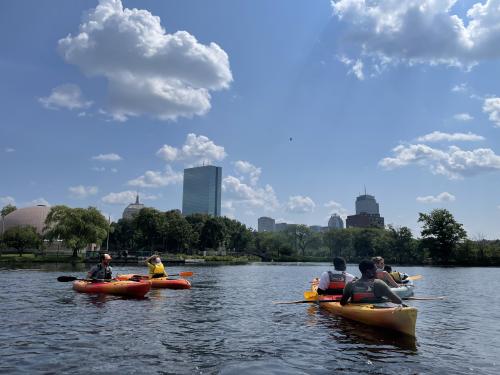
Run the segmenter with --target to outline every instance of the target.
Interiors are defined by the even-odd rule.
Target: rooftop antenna
[[[364,185],[364,189],[365,195],[366,197],[366,185]]]
[[[136,193],[136,200],[135,204],[138,205],[139,203],[139,195],[137,190]]]

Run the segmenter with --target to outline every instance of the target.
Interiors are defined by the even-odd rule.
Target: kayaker
[[[163,264],[159,255],[155,254],[146,259],[145,262],[147,264],[150,277],[153,278],[167,277],[168,276],[165,270],[165,268]]]
[[[341,295],[346,284],[354,280],[355,276],[351,274],[346,272],[346,263],[344,258],[340,257],[336,257],[333,259],[334,271],[326,271],[321,275],[318,286],[317,292],[321,295]]]
[[[388,272],[384,271],[385,263],[384,258],[380,257],[381,256],[377,256],[372,258],[372,261],[375,265],[377,269],[376,272],[376,278],[377,278],[384,281],[388,286],[396,288],[400,286],[394,281],[394,280]]]
[[[380,303],[388,301],[406,306],[399,297],[392,292],[385,282],[376,278],[377,268],[373,262],[369,260],[364,260],[360,262],[359,267],[362,277],[358,280],[348,283],[344,289],[340,304],[345,306],[349,301],[352,303]]]
[[[109,254],[100,254],[100,263],[92,267],[89,271],[87,275],[89,279],[94,279],[92,280],[101,279],[112,279],[112,269],[109,265],[112,258]]]
[[[392,271],[392,267],[389,265],[385,265],[384,267],[384,271],[388,272],[391,277],[393,278],[396,283],[401,284],[406,284],[409,282],[408,278],[408,274],[404,273],[401,273],[397,271]]]

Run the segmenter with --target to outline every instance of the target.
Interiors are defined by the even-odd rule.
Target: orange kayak
[[[142,280],[150,280],[152,288],[157,288],[178,289],[191,289],[191,284],[188,280],[180,278],[176,279],[169,279],[168,277],[154,278],[149,278],[149,276],[141,275],[127,274],[122,275],[118,275],[117,278],[119,280],[129,280],[133,278],[137,278],[139,275]]]
[[[114,280],[107,282],[95,282],[79,280],[73,282],[73,289],[79,292],[86,293],[97,293],[136,297],[143,297],[151,288],[151,282],[147,280],[133,281],[122,281]]]

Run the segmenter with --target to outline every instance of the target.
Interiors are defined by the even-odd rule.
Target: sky
[[[73,207],[95,206],[116,221],[138,192],[144,205],[163,210],[182,208],[182,171],[187,167],[209,164],[223,167],[222,214],[256,228],[259,216],[270,216],[281,222],[326,226],[332,212],[345,217],[355,212],[354,199],[364,191],[376,197],[386,224],[409,227],[417,238],[420,234],[418,214],[442,207],[450,211],[472,239],[500,239],[500,139],[500,0],[475,1],[435,0],[233,1],[150,0],[50,1],[5,0],[0,3],[0,205],[64,204]]]

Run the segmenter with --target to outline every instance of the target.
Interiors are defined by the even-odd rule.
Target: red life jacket
[[[342,294],[346,284],[346,276],[344,271],[340,274],[335,274],[330,271],[328,271],[329,277],[329,281],[330,281],[327,289],[324,294],[333,295],[340,295]]]
[[[368,282],[360,282],[358,279],[352,286],[352,292],[351,299],[353,303],[377,303],[385,301],[383,298],[376,297],[374,293],[374,281],[372,280]]]

